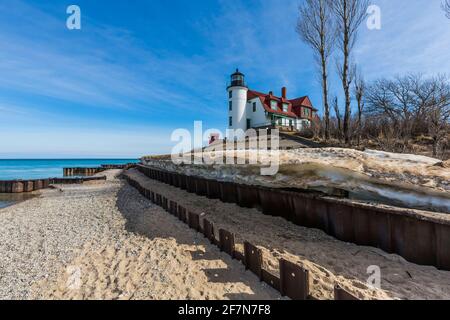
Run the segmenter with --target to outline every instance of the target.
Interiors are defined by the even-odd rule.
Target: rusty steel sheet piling
[[[220,199],[221,195],[220,190],[220,185],[218,181],[208,179],[207,181],[206,179],[206,196],[210,199]]]
[[[341,300],[354,301],[359,300],[359,299],[350,293],[345,290],[339,285],[335,285],[334,290],[334,300]]]
[[[293,263],[283,259],[279,260],[280,270],[280,291],[283,296],[286,296],[294,300],[307,300],[309,296],[309,271]]]
[[[178,215],[179,220],[185,223],[187,223],[187,212],[186,208],[185,208],[181,206],[179,206]]]
[[[275,216],[279,216],[290,220],[293,215],[294,207],[292,201],[292,197],[288,194],[282,191],[277,192],[273,192],[273,190],[268,188],[258,188],[258,193],[260,201],[261,207],[262,212],[267,215]]]
[[[167,211],[168,209],[168,200],[167,198],[163,196],[162,199],[162,208]]]
[[[23,192],[30,192],[34,191],[34,185],[33,181],[24,181],[23,184]]]
[[[225,203],[237,203],[237,194],[236,185],[233,183],[229,182],[221,181],[219,185],[220,187],[220,200]]]
[[[156,193],[155,196],[155,203],[156,205],[161,206],[162,202],[162,199],[160,194]]]
[[[162,174],[162,182],[166,184],[169,184],[169,173],[167,171],[163,171]]]
[[[213,244],[217,241],[215,241],[214,227],[212,223],[208,220],[207,219],[203,219],[203,233],[206,238]]]
[[[170,207],[169,213],[175,216],[177,216],[177,210],[178,206],[177,202],[173,201],[170,201],[170,205],[169,209]]]
[[[189,212],[188,215],[188,224],[190,228],[195,230],[199,232],[200,230],[200,218],[199,214],[193,212]]]
[[[245,257],[243,253],[237,250],[235,250],[233,254],[233,258],[243,263],[245,262]]]
[[[50,183],[50,180],[48,179],[44,179],[42,183],[42,187],[45,189],[49,187]]]
[[[197,178],[195,182],[196,184],[196,194],[200,196],[206,196],[207,194],[207,187],[206,180],[202,178]]]
[[[190,193],[196,193],[196,183],[195,178],[191,177],[189,177],[186,181],[186,191]]]
[[[168,213],[173,214],[173,201],[171,200],[169,200]]]
[[[155,204],[156,202],[156,196],[155,192],[151,191],[150,197],[150,201]]]
[[[416,210],[403,209],[394,207],[376,206],[368,204],[324,196],[319,194],[257,186],[244,185],[238,183],[199,178],[176,173],[178,184],[181,188],[185,187],[189,192],[203,194],[204,189],[207,197],[213,199],[219,199],[226,203],[235,203],[243,207],[260,209],[264,214],[282,217],[300,226],[319,229],[340,240],[366,246],[378,247],[388,253],[395,253],[400,255],[408,261],[424,265],[432,265],[444,270],[450,270],[450,222],[443,219],[436,215],[431,216]],[[163,170],[153,168],[149,171],[156,175]],[[176,178],[172,178],[173,185],[177,185]],[[205,181],[204,188],[202,182],[197,181]]]
[[[329,223],[327,227],[329,234],[343,241],[348,242],[354,242],[355,238],[353,233],[354,231],[353,217],[352,212],[352,208],[339,204],[331,206],[327,206],[328,214]]]
[[[402,256],[406,256],[420,264],[437,265],[437,251],[435,231],[435,227],[433,223],[418,220],[399,216],[391,216],[390,220],[391,232],[391,240],[392,252],[397,252]]]
[[[44,187],[43,186],[42,180],[33,180],[34,186],[34,190],[40,190]]]
[[[246,269],[251,271],[258,276],[259,279],[262,280],[262,253],[261,249],[260,249],[246,241],[244,243],[244,262]]]
[[[181,205],[178,205],[177,212],[177,216],[181,221],[181,213],[184,209],[185,208]]]
[[[180,188],[180,177],[179,177],[180,175],[176,173],[173,173],[172,181],[172,185],[177,188]]]
[[[24,186],[22,182],[20,181],[12,181],[11,186],[11,193],[23,193]]]
[[[219,238],[220,250],[228,254],[233,258],[234,257],[235,245],[235,239],[234,235],[230,232],[220,228],[219,233]]]
[[[180,187],[179,188],[183,190],[187,190],[187,184],[188,176],[183,175],[179,175],[179,182],[178,182]]]
[[[262,281],[266,283],[276,290],[280,292],[281,292],[280,283],[280,278],[266,270],[262,269],[261,274]]]
[[[242,207],[249,208],[258,208],[260,203],[258,189],[248,185],[238,185],[237,188],[237,204]]]

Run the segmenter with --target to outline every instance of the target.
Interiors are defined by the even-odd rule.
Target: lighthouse
[[[243,137],[245,132],[248,128],[247,113],[247,98],[248,88],[245,82],[245,76],[236,68],[236,72],[231,75],[231,80],[230,84],[227,88],[228,96],[228,128],[232,130],[243,130],[237,132],[235,131],[233,135],[228,137],[238,139]]]

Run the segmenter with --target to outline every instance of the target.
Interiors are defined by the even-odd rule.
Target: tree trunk
[[[358,146],[360,146],[361,140],[361,135],[362,127],[361,123],[362,119],[362,110],[361,101],[358,101],[358,133],[357,142]]]
[[[348,144],[350,143],[350,107],[351,101],[349,83],[348,78],[349,80],[349,37],[348,33],[347,22],[344,22],[346,26],[344,32],[344,44],[343,42],[344,50],[343,49],[344,55],[343,75],[342,79],[345,98],[345,108],[343,128],[344,134],[345,143]]]
[[[435,159],[438,155],[438,143],[439,141],[437,137],[435,135],[433,138],[433,157],[435,157]]]
[[[330,137],[330,113],[328,99],[327,75],[326,62],[325,54],[322,50],[321,54],[322,66],[322,77],[323,97],[324,105],[325,127],[325,140],[328,141]]]

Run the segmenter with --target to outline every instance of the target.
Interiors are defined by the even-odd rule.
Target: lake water
[[[34,197],[37,195],[27,193],[17,194],[4,194],[0,193],[0,209],[7,207],[16,203],[20,201],[23,201]]]
[[[25,180],[30,179],[40,179],[58,177],[63,177],[63,168],[68,167],[97,167],[103,164],[119,164],[136,163],[140,160],[134,159],[66,159],[62,160],[58,159],[41,160],[4,160],[0,159],[0,180],[10,180],[21,179]],[[1,195],[0,200],[0,208],[5,207],[23,199],[21,197],[20,199],[13,195]]]

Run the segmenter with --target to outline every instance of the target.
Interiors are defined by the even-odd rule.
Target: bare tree
[[[383,116],[389,119],[392,126],[396,128],[397,135],[403,139],[405,144],[407,144],[412,132],[412,123],[414,108],[414,100],[412,90],[414,83],[412,80],[412,76],[406,76],[402,77],[397,77],[393,80],[381,79],[374,82],[367,90],[366,99],[368,106],[368,111],[373,115]]]
[[[447,18],[449,18],[450,20],[450,0],[445,0],[441,5],[442,9],[446,14]]]
[[[299,17],[297,25],[297,31],[303,41],[309,45],[313,49],[315,57],[320,67],[321,73],[321,79],[323,102],[324,109],[325,135],[327,141],[330,137],[330,111],[328,99],[328,73],[327,68],[328,64],[328,60],[333,50],[333,42],[336,31],[335,30],[331,13],[330,0],[306,0],[304,4],[299,7]]]
[[[335,95],[333,102],[333,107],[337,121],[337,136],[339,140],[342,138],[342,119],[339,107],[338,97],[336,96]]]
[[[433,78],[427,81],[428,83],[423,87],[428,88],[432,88],[432,93],[425,107],[426,113],[428,120],[428,125],[429,133],[433,141],[433,156],[438,157],[438,150],[440,142],[446,137],[450,129],[450,85],[446,76],[441,75]]]
[[[351,53],[357,39],[358,30],[361,24],[364,20],[367,14],[368,2],[367,0],[332,0],[332,9],[334,13],[339,39],[339,45],[342,55],[343,61],[338,70],[342,83],[345,96],[345,107],[343,128],[345,141],[348,145],[350,141],[351,94],[350,89],[352,80],[351,67]]]
[[[357,136],[357,143],[359,146],[361,142],[362,122],[362,115],[364,110],[365,102],[364,104],[364,99],[365,91],[366,87],[364,79],[361,73],[360,73],[358,74],[357,74],[355,82],[354,91],[355,98],[357,102],[358,111],[357,128],[358,133]]]
[[[442,75],[429,78],[424,78],[421,74],[415,75],[411,74],[402,77],[398,76],[392,80],[384,79],[377,80],[369,86],[366,90],[365,100],[367,104],[367,108],[366,113],[373,118],[383,119],[383,127],[377,128],[381,132],[385,132],[388,127],[393,128],[394,139],[402,139],[402,145],[405,151],[411,139],[422,135],[428,136],[432,139],[433,147],[433,155],[437,157],[439,145],[449,133],[450,107],[450,85],[447,77]]]

